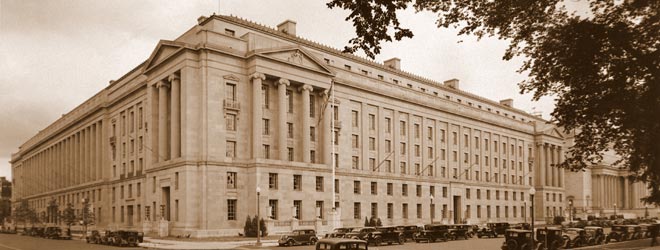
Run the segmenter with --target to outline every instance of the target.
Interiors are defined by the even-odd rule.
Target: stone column
[[[158,158],[155,162],[160,162],[164,161],[168,159],[167,122],[167,91],[169,87],[168,83],[164,81],[160,81],[157,86],[158,90],[158,141]]]
[[[279,159],[283,161],[288,159],[287,156],[287,113],[288,111],[286,94],[287,86],[291,85],[287,79],[281,78],[277,81],[278,89],[278,132],[278,139],[279,155]]]
[[[624,197],[625,208],[632,208],[630,203],[629,182],[628,178],[626,177],[624,177],[624,192],[623,199]]]
[[[546,152],[546,147],[545,143],[540,143],[539,151],[540,159],[539,163],[541,167],[541,180],[540,184],[546,186],[548,186],[549,173],[547,165]]]
[[[252,81],[252,157],[256,159],[262,157],[262,148],[263,120],[263,107],[264,105],[262,97],[262,81],[266,79],[265,75],[261,73],[255,73],[250,76],[250,78]]]
[[[103,178],[103,159],[105,154],[109,153],[102,150],[104,143],[106,143],[103,136],[103,125],[102,121],[98,121],[100,122],[97,122],[97,149],[96,147],[97,155],[97,166],[96,164],[97,172],[97,179],[100,180]]]
[[[558,187],[558,167],[556,166],[557,162],[556,159],[557,159],[556,154],[556,150],[555,152],[556,146],[554,145],[552,145],[549,150],[551,166],[552,170],[552,186],[554,187]]]
[[[91,138],[92,138],[91,130],[91,126],[86,127],[85,140],[85,167],[84,165],[85,171],[84,170],[85,175],[85,179],[84,177],[85,182],[89,182],[91,179],[91,165],[92,147],[91,142],[92,142]]]
[[[536,161],[538,168],[539,178],[537,182],[536,181],[537,185],[545,185],[545,181],[546,177],[544,161],[545,161],[544,152],[544,148],[543,143],[537,142],[536,144],[536,148],[538,148],[534,151],[538,154],[538,158]],[[494,164],[489,164],[492,165]]]
[[[74,184],[79,184],[80,182],[80,142],[81,144],[80,136],[80,132],[75,133],[74,148],[74,180]]]
[[[313,91],[312,86],[305,84],[300,89],[302,93],[302,98],[303,102],[302,107],[302,145],[303,151],[302,149],[303,162],[310,163],[310,92]]]
[[[180,107],[180,77],[175,74],[171,74],[168,79],[171,85],[171,103],[171,129],[170,131],[171,156],[172,159],[177,158],[181,156],[180,152],[181,144],[180,118],[181,114]]]
[[[565,169],[564,170],[563,168],[559,169],[560,176],[559,174],[559,187],[565,187]],[[563,162],[564,161],[564,157],[562,147],[557,147],[558,160],[558,164]]]
[[[324,107],[323,113],[320,119],[322,123],[321,129],[323,137],[322,149],[323,155],[322,159],[324,164],[326,164],[331,167],[332,167],[332,152],[331,147],[333,147],[332,142],[332,130],[335,128],[331,128],[332,110],[332,106],[333,100],[330,100],[330,94],[328,90],[322,92],[322,103],[326,103]]]

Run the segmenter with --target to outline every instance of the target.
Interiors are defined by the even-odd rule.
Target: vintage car
[[[644,235],[644,232],[642,232],[642,227],[638,225],[625,225],[626,229],[627,228],[629,234],[628,240],[642,239]]]
[[[651,230],[652,226],[651,224],[639,224],[638,226],[640,227],[641,231],[641,238],[649,238],[651,234]]]
[[[428,224],[415,235],[415,241],[419,243],[420,241],[433,242],[438,241],[436,240],[448,241],[449,237],[449,228],[447,225],[435,224]]]
[[[39,237],[45,237],[45,228],[43,227],[32,227],[30,230],[30,236]]]
[[[317,242],[315,248],[317,250],[368,250],[368,245],[367,241],[352,239],[330,238],[328,239],[322,239]]]
[[[583,229],[586,231],[587,237],[588,245],[598,245],[603,244],[605,240],[605,236],[604,231],[602,227],[588,226]]]
[[[562,230],[559,228],[540,228],[536,230],[536,240],[537,244],[536,249],[539,250],[551,250],[562,249],[565,245],[564,239],[562,236]]]
[[[391,245],[393,243],[403,244],[404,240],[402,232],[397,229],[397,227],[379,227],[375,229],[377,230],[373,235],[374,240],[373,238],[374,245],[378,246],[383,243],[388,243],[386,244]]]
[[[70,240],[72,237],[68,230],[63,231],[60,227],[46,227],[44,234],[46,238],[53,239],[63,239]]]
[[[531,227],[530,223],[517,223],[515,224],[511,224],[509,228],[513,229],[517,229],[530,230],[531,228]]]
[[[288,234],[282,235],[278,241],[279,246],[285,246],[315,244],[318,240],[315,230],[309,229],[305,229],[303,230],[295,230]]]
[[[503,250],[531,250],[536,249],[533,247],[532,236],[533,234],[531,230],[515,229],[509,229],[504,232],[505,240],[501,248]]]
[[[471,237],[471,228],[473,228],[469,225],[461,224],[455,224],[453,225],[448,225],[449,237],[449,239],[454,240],[456,240],[462,238],[466,240]]]
[[[128,247],[134,246],[138,246],[139,240],[139,235],[137,231],[130,231],[121,230],[113,232],[113,245],[118,246],[130,246]]]
[[[402,232],[404,240],[405,241],[407,241],[409,239],[413,240],[415,239],[415,235],[420,229],[420,227],[416,226],[412,226],[408,225],[410,226],[398,226],[397,229]]]
[[[628,240],[628,239],[633,236],[629,233],[627,226],[621,225],[613,225],[609,234],[606,236],[605,243],[608,243],[612,241],[616,241],[619,242]]]
[[[563,231],[562,237],[564,241],[564,248],[568,249],[569,248],[576,248],[584,246],[587,246],[588,244],[587,234],[585,230],[580,228],[568,228]]]
[[[487,223],[485,227],[478,231],[477,235],[479,238],[486,237],[493,237],[495,238],[499,236],[497,235],[503,235],[507,229],[509,229],[510,224],[508,223]]]
[[[364,240],[368,242],[370,238],[371,239],[373,234],[376,230],[375,227],[362,227],[360,228],[355,228],[350,232],[346,233],[345,238],[356,239]]]
[[[335,228],[332,233],[326,234],[324,238],[344,238],[344,237],[348,232],[352,231],[353,228]]]
[[[92,230],[88,232],[87,233],[86,238],[86,242],[92,244],[100,244],[101,242],[101,233],[97,230]]]

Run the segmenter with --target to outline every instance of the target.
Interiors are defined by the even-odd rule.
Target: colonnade
[[[539,161],[537,165],[539,174],[537,177],[538,179],[536,183],[539,183],[541,185],[553,187],[565,187],[564,180],[564,170],[560,168],[556,167],[556,165],[563,161],[563,151],[562,147],[546,143],[537,143],[536,148],[537,153]]]
[[[181,88],[180,77],[176,74],[172,74],[166,79],[161,80],[156,86],[158,93],[156,102],[158,107],[157,114],[158,119],[157,124],[158,128],[157,141],[158,149],[156,162],[160,162],[181,157]]]

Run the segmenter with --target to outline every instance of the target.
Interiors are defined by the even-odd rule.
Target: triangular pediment
[[[327,67],[317,58],[310,52],[301,47],[297,46],[287,46],[289,47],[278,48],[266,50],[259,51],[255,54],[282,62],[292,65],[309,69],[327,74],[334,75],[334,73]]]
[[[155,66],[166,60],[175,54],[184,49],[183,45],[176,43],[172,41],[161,40],[156,47],[146,62],[145,67],[146,70],[149,70]]]
[[[560,131],[555,127],[552,127],[552,128],[545,131],[544,130],[544,134],[550,136],[558,138],[564,138],[564,137]]]

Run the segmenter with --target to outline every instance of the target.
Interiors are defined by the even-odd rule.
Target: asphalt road
[[[129,247],[122,248],[110,246],[92,244],[88,244],[82,240],[57,240],[26,236],[23,236],[15,234],[0,234],[0,250],[64,250],[87,249],[99,250],[104,249],[124,249],[128,250],[143,249],[138,247],[128,248]]]

